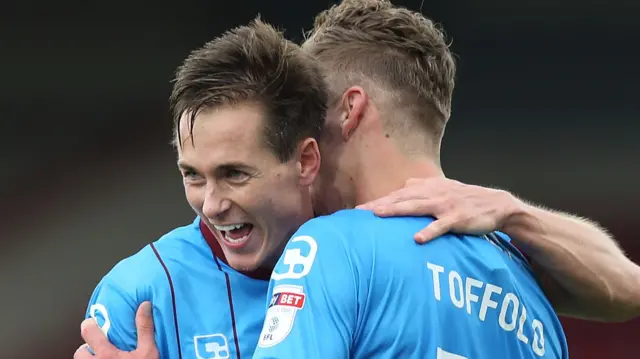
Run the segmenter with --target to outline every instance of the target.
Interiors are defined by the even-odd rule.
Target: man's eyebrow
[[[252,169],[252,167],[244,163],[232,161],[233,162],[228,162],[220,164],[216,167],[223,170],[234,169],[238,168],[239,169],[246,169],[244,170]],[[189,170],[195,170],[195,168],[184,161],[178,159],[177,163],[178,167],[182,169]]]
[[[178,162],[177,160],[177,164],[179,168],[188,170],[192,170],[194,169],[193,166],[190,165],[183,161],[179,160]]]
[[[251,168],[252,167],[244,163],[231,161],[232,162],[227,162],[219,165],[218,167],[228,169],[236,168],[245,169]]]

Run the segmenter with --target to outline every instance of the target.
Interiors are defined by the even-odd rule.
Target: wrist
[[[507,191],[508,197],[505,203],[505,217],[500,230],[511,237],[513,241],[521,245],[527,245],[525,240],[527,236],[523,234],[530,230],[535,221],[532,221],[533,215],[532,211],[534,207],[521,200]]]

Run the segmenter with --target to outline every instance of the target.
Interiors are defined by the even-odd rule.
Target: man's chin
[[[242,272],[249,272],[254,271],[260,268],[260,265],[262,261],[258,259],[253,256],[250,258],[234,258],[227,255],[227,261],[230,267],[231,267],[235,270]]]
[[[244,262],[240,264],[235,264],[230,262],[229,265],[235,270],[242,272],[249,272],[257,270],[259,268],[258,264],[248,264]]]

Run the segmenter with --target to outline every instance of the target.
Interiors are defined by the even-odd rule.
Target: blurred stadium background
[[[234,25],[245,24],[259,12],[268,21],[287,29],[287,35],[298,40],[314,15],[332,1],[202,1],[190,0],[146,6],[139,2],[115,0],[107,2],[70,3],[25,1],[5,4],[0,15],[1,62],[0,109],[3,130],[0,179],[0,358],[69,358],[80,343],[79,327],[92,287],[115,263],[172,228],[190,221],[193,216],[185,201],[170,142],[171,126],[167,103],[172,72],[189,51]],[[422,11],[444,25],[459,56],[459,71],[453,116],[444,141],[443,163],[449,176],[468,182],[505,188],[531,200],[594,218],[608,227],[635,261],[640,261],[640,230],[637,226],[640,201],[640,161],[638,93],[640,55],[637,50],[639,1],[559,0],[518,1],[426,0]],[[572,358],[636,358],[640,356],[640,321],[623,324],[600,324],[566,319],[565,324]],[[416,10],[421,1],[397,1]]]

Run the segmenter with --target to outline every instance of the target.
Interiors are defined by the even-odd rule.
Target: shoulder
[[[320,241],[331,241],[335,242],[336,239],[346,241],[350,246],[357,245],[362,242],[370,243],[375,242],[377,238],[385,240],[390,236],[398,237],[405,236],[412,238],[415,233],[426,226],[434,220],[432,217],[379,217],[367,210],[351,209],[336,212],[330,215],[315,218],[305,223],[298,232],[298,234],[306,234],[315,238],[314,235],[320,237]]]
[[[367,258],[374,252],[381,250],[393,249],[397,248],[397,241],[390,240],[390,237],[407,237],[406,245],[414,245],[413,235],[419,230],[428,224],[433,219],[425,217],[408,217],[386,218],[377,217],[370,211],[352,209],[339,211],[333,214],[314,218],[301,226],[288,243],[276,269],[277,273],[285,267],[288,271],[292,271],[290,264],[306,261],[308,267],[319,259],[327,270],[334,270],[339,267],[341,262],[356,267],[368,262]]]
[[[372,211],[356,209],[348,209],[336,212],[330,215],[317,217],[307,222],[307,224],[313,224],[316,226],[325,226],[330,224],[332,228],[341,229],[352,229],[356,227],[361,230],[362,225],[379,227],[377,226],[392,228],[396,226],[424,226],[433,221],[433,217],[377,217]]]
[[[303,226],[319,228],[330,228],[340,230],[350,228],[355,224],[375,223],[382,219],[374,215],[373,212],[367,210],[353,209],[344,209],[346,210],[341,210],[329,215],[316,217],[306,222]]]
[[[323,272],[339,270],[345,264],[350,262],[349,254],[350,250],[345,244],[348,234],[343,231],[348,225],[353,216],[367,216],[367,213],[349,213],[352,211],[340,211],[330,215],[317,217],[306,222],[296,231],[287,244],[272,273],[271,279],[278,281],[283,280],[298,280],[310,275],[323,277]],[[313,266],[314,270],[310,271]]]
[[[158,280],[164,281],[166,274],[163,265],[163,259],[166,260],[176,259],[185,255],[185,248],[190,247],[195,240],[202,237],[198,228],[197,222],[177,228],[165,234],[154,242],[144,247],[136,253],[118,262],[105,276],[103,280],[115,285],[126,292],[138,292],[142,287],[147,288],[151,286]]]
[[[298,248],[305,245],[309,247],[315,247],[319,245],[323,247],[336,249],[344,246],[344,245],[354,233],[362,233],[361,229],[366,228],[366,225],[377,219],[370,211],[356,210],[342,210],[329,215],[316,217],[306,222],[298,229],[288,244],[286,248]]]
[[[168,255],[176,255],[180,253],[174,250],[184,250],[190,248],[199,249],[205,246],[205,241],[201,231],[200,230],[200,219],[196,218],[193,222],[187,225],[176,228],[160,237],[157,241],[153,242],[152,245],[157,251],[167,252]]]

